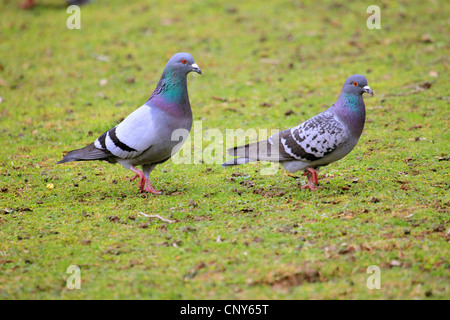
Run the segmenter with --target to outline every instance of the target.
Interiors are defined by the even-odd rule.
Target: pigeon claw
[[[161,195],[162,193],[162,191],[158,190],[156,190],[152,187],[149,188],[148,186],[145,190],[147,192],[157,195]]]
[[[318,190],[319,187],[314,185],[307,184],[303,186],[302,185],[302,190],[307,188],[312,191],[314,191]]]
[[[158,195],[162,194],[162,192],[158,190],[156,190],[153,188],[149,179],[146,179],[146,186],[145,191],[150,193]]]
[[[307,168],[303,175],[306,176],[307,176],[308,181],[306,185],[301,187],[304,189],[308,188],[312,191],[314,191],[318,189],[319,187],[315,185],[318,185],[318,176],[316,171],[312,168]]]

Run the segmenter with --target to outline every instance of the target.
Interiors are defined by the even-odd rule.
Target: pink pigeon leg
[[[308,171],[312,173],[313,177],[311,178],[313,178],[313,182],[317,185],[319,184],[318,179],[318,175],[316,171],[312,168],[308,168]]]
[[[131,180],[133,180],[137,177],[139,177],[139,191],[141,194],[144,190],[145,186],[145,180],[146,180],[143,173],[135,167],[131,166],[131,170],[136,173],[136,176]]]
[[[314,191],[318,189],[319,188],[315,185],[318,184],[318,176],[316,171],[312,168],[308,168],[304,173],[303,175],[306,175],[308,180],[307,184],[301,187],[304,189],[308,188],[312,191]]]
[[[34,6],[34,0],[25,0],[21,5],[21,9],[26,9],[30,8]]]

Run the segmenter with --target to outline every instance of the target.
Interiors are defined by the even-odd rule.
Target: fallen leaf
[[[287,110],[284,114],[285,116],[289,116],[293,114],[295,114],[295,112],[291,109]]]
[[[430,76],[433,77],[438,77],[439,74],[435,71],[431,70],[429,73]]]
[[[432,37],[428,34],[423,34],[421,37],[421,41],[425,43],[431,43],[434,41],[430,38]]]
[[[120,218],[116,216],[109,216],[108,218],[110,221],[115,223],[116,222],[120,221]]]
[[[393,261],[389,261],[391,262],[389,263],[391,267],[398,267],[402,265],[402,263],[400,261],[396,260],[391,260]]]

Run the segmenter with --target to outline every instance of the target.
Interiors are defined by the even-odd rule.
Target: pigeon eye
[[[184,59],[180,61],[184,64],[185,64],[188,62]]]
[[[354,87],[355,86],[358,86],[358,83],[357,82],[353,82]]]

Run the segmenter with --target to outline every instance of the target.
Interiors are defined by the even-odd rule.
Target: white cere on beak
[[[191,65],[194,69],[195,68],[199,69],[198,65],[195,63]]]
[[[364,86],[363,88],[365,92],[371,94],[369,95],[373,95],[373,93],[370,88],[369,86]]]

